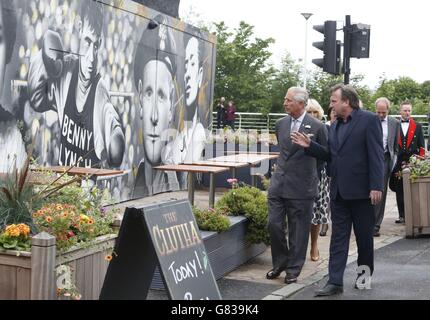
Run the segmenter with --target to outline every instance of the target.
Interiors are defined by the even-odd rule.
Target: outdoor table
[[[223,163],[248,163],[251,167],[255,167],[263,161],[268,160],[279,158],[279,154],[256,153],[243,153],[241,154],[237,154],[218,157],[208,159],[208,161],[214,161]],[[251,182],[252,186],[256,186],[256,179],[255,175],[251,175]]]
[[[231,169],[232,178],[236,178],[236,169],[238,168],[245,167],[249,165],[248,163],[240,162],[235,163],[235,162],[215,161],[206,160],[203,160],[199,161],[195,161],[191,163],[183,163],[186,164],[193,165],[208,166],[221,167],[225,167]]]
[[[188,198],[191,204],[194,205],[194,173],[209,173],[210,177],[209,202],[209,207],[212,208],[214,207],[215,197],[215,191],[214,174],[226,171],[229,169],[226,167],[209,166],[184,164],[179,164],[177,165],[163,165],[154,167],[153,169],[164,171],[188,172]]]
[[[57,173],[64,173],[67,171],[67,175],[88,176],[93,176],[97,177],[102,176],[107,176],[120,175],[124,172],[121,170],[116,170],[96,168],[75,167],[63,166],[50,166],[52,167],[47,167],[33,168],[32,171],[51,171]]]

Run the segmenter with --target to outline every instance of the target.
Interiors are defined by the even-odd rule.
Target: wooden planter
[[[430,234],[430,177],[419,177],[413,180],[412,182],[411,177],[410,169],[405,169],[402,174],[403,174],[404,201],[405,207],[406,237],[411,238],[423,234]]]
[[[55,237],[43,232],[32,238],[32,243],[31,252],[4,251],[0,251],[0,299],[14,300],[18,299],[45,300],[57,299],[56,292],[56,280],[55,270],[58,265],[67,265],[71,267],[72,271],[72,281],[82,295],[82,299],[87,300],[94,300],[99,298],[100,291],[102,286],[109,262],[104,259],[107,254],[111,254],[116,236],[114,234],[98,237],[91,246],[84,248],[72,248],[68,251],[56,256]]]
[[[230,229],[224,232],[219,233],[210,231],[200,231],[201,233],[215,279],[218,280],[228,273],[234,270],[243,264],[262,253],[268,248],[264,243],[256,244],[252,244],[246,241],[246,235],[248,219],[243,216],[229,216],[231,224]],[[151,289],[164,290],[164,284],[157,266],[152,280]]]

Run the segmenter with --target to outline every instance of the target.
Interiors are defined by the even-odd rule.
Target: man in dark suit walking
[[[381,97],[376,100],[375,105],[376,114],[377,114],[381,122],[383,134],[384,162],[384,188],[381,202],[374,207],[375,211],[375,223],[374,236],[379,237],[380,235],[379,230],[384,217],[385,206],[388,187],[388,181],[396,163],[398,150],[397,137],[401,123],[396,119],[394,117],[388,116],[390,106],[390,102],[386,97]]]
[[[327,296],[343,292],[343,278],[348,256],[351,227],[354,228],[358,250],[358,267],[366,269],[365,275],[367,281],[373,271],[374,260],[373,255],[373,232],[375,223],[374,206],[381,201],[383,188],[383,169],[384,161],[383,156],[382,129],[380,121],[375,114],[360,109],[358,94],[352,86],[340,84],[331,89],[330,105],[336,110],[337,120],[330,128],[328,143],[328,148],[320,145],[305,135],[298,133],[292,135],[293,142],[305,148],[305,153],[329,162],[331,180],[330,187],[332,222],[332,232],[330,246],[329,271],[329,279],[325,287],[316,292],[316,296]],[[356,280],[356,287],[361,285]]]
[[[298,131],[310,136],[320,145],[327,147],[327,130],[324,124],[308,115],[305,111],[308,99],[308,95],[305,89],[297,87],[291,87],[287,92],[284,103],[285,110],[289,115],[277,121],[276,126],[276,134],[280,148],[280,153],[275,171],[271,178],[268,193],[268,208],[269,212],[268,225],[271,243],[273,269],[266,274],[267,279],[276,279],[283,271],[287,272],[284,280],[287,284],[296,282],[305,261],[312,215],[313,203],[317,194],[318,176],[316,159],[305,155],[303,149],[292,143],[290,133]],[[288,242],[285,236],[286,216],[288,225]]]
[[[396,193],[396,200],[399,214],[399,218],[395,223],[405,223],[403,180],[401,175],[402,165],[407,164],[411,156],[414,155],[425,156],[425,143],[421,124],[416,122],[411,118],[412,108],[412,104],[407,101],[401,103],[400,107],[401,123],[401,127],[398,133],[397,140],[399,150],[396,164],[393,173],[391,185],[393,186]]]

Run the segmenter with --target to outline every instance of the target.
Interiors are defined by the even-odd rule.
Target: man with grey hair
[[[374,236],[379,238],[380,234],[379,231],[384,215],[389,178],[395,166],[398,152],[398,145],[396,139],[399,133],[400,126],[400,122],[396,119],[394,117],[388,116],[390,105],[390,101],[384,97],[379,97],[375,103],[375,111],[381,122],[383,134],[384,162],[384,188],[381,201],[380,203],[374,206],[375,214],[375,223]]]
[[[313,209],[313,202],[317,195],[318,176],[316,159],[305,155],[304,150],[292,142],[290,134],[298,131],[304,133],[319,144],[327,146],[327,132],[325,125],[305,112],[308,99],[308,95],[305,89],[298,87],[291,87],[287,92],[284,103],[285,110],[288,115],[276,122],[276,134],[280,148],[280,152],[275,171],[272,176],[268,192],[268,208],[269,212],[268,223],[271,245],[273,269],[266,274],[267,279],[276,279],[283,271],[287,271],[284,282],[288,284],[296,282],[305,261]],[[286,217],[288,225],[288,241],[285,236]]]

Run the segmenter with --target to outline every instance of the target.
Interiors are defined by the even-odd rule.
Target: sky
[[[179,12],[181,18],[190,17],[207,22],[217,22],[224,21],[230,29],[237,28],[241,20],[255,26],[255,36],[262,38],[272,37],[277,42],[269,48],[273,54],[272,61],[278,67],[282,58],[286,52],[290,53],[294,59],[303,61],[305,53],[305,44],[306,21],[301,13],[306,12],[313,13],[308,22],[307,61],[307,69],[318,68],[310,61],[315,58],[322,58],[322,52],[312,46],[312,42],[323,41],[323,35],[313,29],[313,25],[323,24],[327,20],[336,20],[338,29],[343,27],[346,15],[350,15],[352,24],[361,23],[370,25],[370,59],[351,59],[351,70],[353,74],[363,74],[365,78],[364,83],[374,90],[384,73],[387,79],[394,79],[400,76],[408,76],[420,83],[430,79],[430,4],[422,0],[411,0],[399,2],[383,0],[362,0],[358,1],[336,0],[302,0],[298,1],[266,0],[262,1],[250,0],[181,0]],[[343,41],[343,32],[338,30],[337,39]]]

